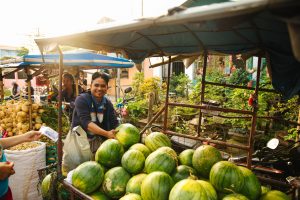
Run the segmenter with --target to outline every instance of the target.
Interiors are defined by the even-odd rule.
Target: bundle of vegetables
[[[18,101],[12,100],[4,102],[1,106],[0,104],[0,129],[7,132],[7,136],[19,135],[29,131],[29,109],[31,108],[32,114],[31,114],[33,129],[38,130],[39,130],[43,123],[42,118],[41,120],[41,115],[44,111],[44,110],[41,105],[34,103],[31,104],[31,107],[29,101],[25,100],[20,100]]]
[[[215,148],[209,145],[204,145],[194,150],[189,149],[182,152],[178,155],[170,146],[171,142],[168,137],[162,133],[152,133],[145,138],[146,144],[138,143],[134,144],[132,137],[136,133],[135,129],[128,129],[124,128],[121,142],[115,139],[106,140],[99,148],[96,154],[96,162],[87,162],[79,166],[72,178],[73,184],[75,187],[88,194],[94,199],[159,200],[190,200],[194,199],[215,200],[219,199],[234,200],[244,199],[246,200],[271,199],[285,200],[290,198],[281,191],[266,191],[252,171],[244,167],[238,166],[233,163],[222,160],[221,153]],[[122,144],[131,144],[132,146],[127,145],[125,148]],[[80,177],[77,171],[80,171]]]

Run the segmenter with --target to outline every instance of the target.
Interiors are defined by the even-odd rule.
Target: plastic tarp
[[[274,88],[288,98],[300,92],[300,63],[295,59],[291,47],[289,33],[287,27],[287,23],[291,20],[299,24],[299,19],[300,1],[296,0],[242,0],[238,1],[234,1],[215,3],[208,5],[191,7],[180,11],[172,10],[168,15],[155,18],[149,18],[122,24],[114,24],[101,26],[90,31],[58,37],[38,39],[35,40],[42,52],[56,45],[66,45],[96,50],[117,51],[121,52],[129,58],[138,63],[151,56],[188,55],[198,55],[202,52],[231,54],[255,52],[263,52],[259,55],[266,55],[271,65],[272,77],[272,81]]]
[[[82,67],[87,66],[85,67],[107,68],[130,68],[134,66],[133,62],[127,59],[122,58],[103,55],[94,53],[86,52],[80,53],[69,53],[63,54],[63,62],[64,66],[78,66]],[[45,55],[26,55],[22,57],[22,58],[18,60],[23,62],[16,63],[12,63],[5,65],[8,67],[22,67],[31,65],[35,65],[48,64],[48,65],[55,64],[59,65],[59,61],[60,57],[59,54],[49,54]]]

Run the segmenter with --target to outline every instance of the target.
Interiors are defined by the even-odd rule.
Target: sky
[[[32,45],[33,38],[35,38],[38,33],[43,36],[51,36],[67,34],[75,32],[84,31],[89,29],[89,27],[94,27],[102,17],[108,17],[118,21],[127,21],[131,19],[142,18],[142,1],[143,3],[143,11],[144,17],[158,16],[166,13],[168,9],[182,4],[185,0],[25,0],[4,0],[0,2],[1,11],[0,14],[1,25],[0,34],[0,45],[19,46],[28,46]]]

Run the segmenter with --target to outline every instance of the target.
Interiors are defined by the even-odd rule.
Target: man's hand
[[[37,131],[30,131],[26,133],[25,132],[24,137],[25,141],[29,142],[38,140],[41,136],[41,132]]]
[[[111,139],[115,139],[115,136],[118,131],[113,129],[114,130],[107,131],[107,138]]]
[[[15,173],[14,168],[13,170],[14,164],[13,162],[0,162],[0,180],[4,180]]]

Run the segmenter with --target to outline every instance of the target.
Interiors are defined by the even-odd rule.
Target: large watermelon
[[[267,186],[261,186],[261,195],[263,195],[271,190],[271,188]]]
[[[244,177],[242,171],[234,164],[230,162],[226,161],[221,161],[217,163],[211,168],[209,179],[212,185],[219,191],[226,193],[230,193],[234,191],[234,192],[239,193],[243,187],[244,185]]]
[[[141,151],[144,155],[144,156],[146,159],[151,152],[147,146],[141,143],[139,143],[132,145],[129,149],[129,150],[133,150],[132,149]]]
[[[145,144],[152,152],[159,148],[164,146],[171,147],[171,142],[167,135],[161,132],[153,132],[146,136],[145,140]]]
[[[109,139],[104,142],[101,145],[98,149],[95,156],[95,160],[106,167],[111,168],[116,166],[120,164],[121,163],[121,159],[124,153],[124,149],[122,145],[118,140],[114,139]]]
[[[141,193],[141,187],[142,181],[146,178],[147,174],[139,174],[137,175],[136,175],[132,177],[131,177],[126,186],[126,193],[135,193],[140,195]]]
[[[83,192],[87,194],[94,192],[101,184],[103,180],[104,175],[104,171],[101,165],[98,163],[94,161],[87,161],[78,166],[74,171],[72,177],[72,184],[78,189]]]
[[[144,167],[145,159],[143,153],[137,150],[127,150],[129,151],[125,152],[123,156],[121,161],[122,165],[123,168],[128,172],[132,174],[136,174],[142,171]]]
[[[244,185],[242,189],[241,189],[239,193],[245,195],[248,199],[252,200],[256,200],[261,194],[261,185],[258,179],[254,173],[250,170],[247,168],[241,166],[237,167],[242,171],[244,178]]]
[[[161,147],[159,148],[155,151],[159,151],[164,152],[169,154],[173,157],[174,161],[175,159],[178,165],[178,160],[177,153],[172,148],[168,147]]]
[[[94,200],[110,200],[105,194],[99,191],[93,193],[89,196]]]
[[[276,190],[273,190],[269,191],[263,195],[261,196],[260,200],[291,200],[291,198],[284,193],[280,191]]]
[[[120,200],[142,200],[141,196],[137,194],[131,193],[132,194],[128,194],[119,199]]]
[[[152,152],[147,158],[145,162],[145,172],[150,173],[156,171],[162,171],[167,173],[170,174],[172,173],[176,166],[176,160],[168,153],[167,153],[160,151],[154,151],[156,152]]]
[[[186,165],[192,167],[193,167],[192,162],[193,155],[195,150],[191,149],[187,149],[183,151],[179,154],[179,161],[181,165]]]
[[[200,183],[195,180],[189,179],[184,179],[175,184],[170,193],[169,198],[171,200],[207,200],[207,196],[206,195],[205,190],[201,185]]]
[[[196,149],[193,155],[192,161],[193,167],[197,172],[199,175],[204,177],[207,178],[209,177],[209,174],[212,166],[216,163],[222,160],[222,158],[221,154],[216,148],[209,145],[202,145]]]
[[[125,194],[127,182],[129,181],[130,177],[130,175],[124,168],[120,167],[115,167],[109,170],[108,170],[104,176],[104,179],[101,188],[104,193],[109,197],[112,198],[119,198],[123,196]]]
[[[215,189],[210,182],[209,182],[202,180],[197,180],[197,182],[201,184],[201,185],[204,189],[207,197],[207,200],[217,200],[218,198],[218,197],[217,193]]]
[[[141,187],[141,195],[143,200],[168,200],[169,193],[171,189],[173,186],[173,181],[172,179],[167,173],[163,172],[154,172],[147,175],[147,176],[143,181]]]
[[[236,194],[232,194],[226,195],[225,198],[224,196],[222,200],[249,200],[247,197],[241,194],[240,194],[234,193]]]
[[[140,141],[140,137],[139,130],[134,125],[127,123],[125,123],[120,125],[115,129],[118,131],[116,135],[116,139],[127,149],[134,144],[138,143]]]
[[[172,174],[173,181],[176,183],[184,179],[197,179],[196,172],[194,169],[188,166],[184,165],[179,165],[181,166],[176,167],[175,171]]]

